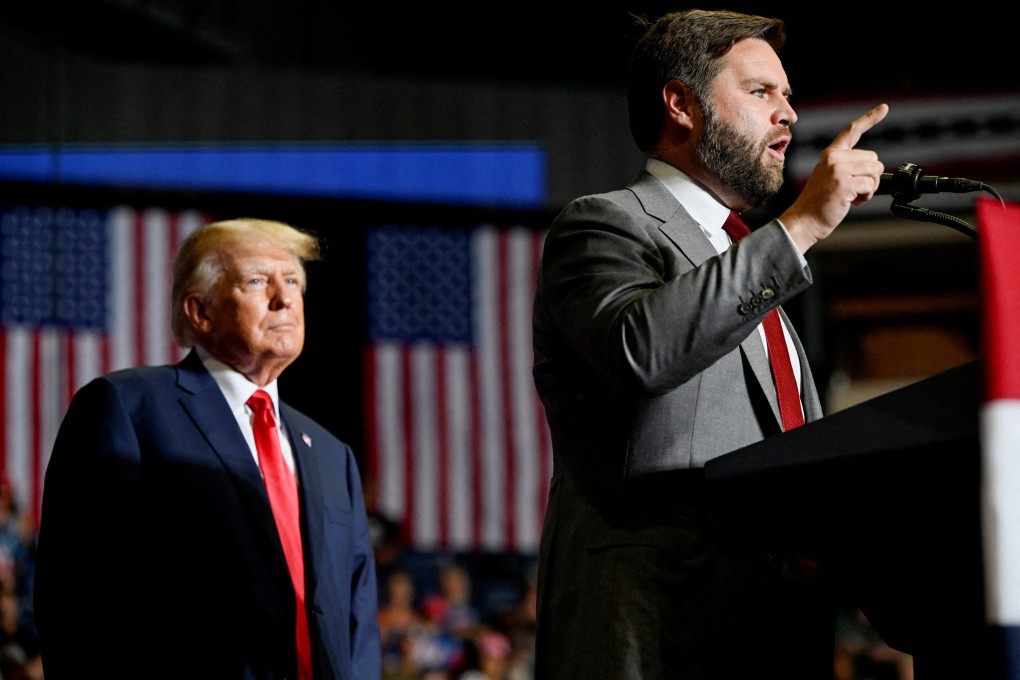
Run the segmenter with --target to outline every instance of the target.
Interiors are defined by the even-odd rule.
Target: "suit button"
[[[763,299],[768,300],[774,297],[775,293],[774,289],[767,287],[763,288],[760,294]]]

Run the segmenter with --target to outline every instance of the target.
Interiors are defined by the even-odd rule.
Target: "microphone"
[[[874,195],[886,195],[890,194],[896,197],[909,196],[911,200],[923,194],[938,193],[963,193],[983,190],[985,186],[982,182],[963,178],[956,178],[922,175],[920,167],[912,163],[905,163],[899,167],[895,173],[883,173],[880,177],[879,185]]]

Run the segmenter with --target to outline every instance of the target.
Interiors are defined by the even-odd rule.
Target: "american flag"
[[[38,519],[45,468],[62,418],[75,391],[91,379],[119,368],[145,364],[159,364],[180,360],[182,352],[173,342],[169,327],[171,263],[179,241],[206,220],[197,212],[172,213],[161,209],[136,209],[124,206],[102,209],[15,205],[0,208],[0,422],[5,423],[0,443],[0,469],[8,476],[19,507]]]
[[[544,414],[532,380],[531,312],[536,272],[545,232],[522,227],[503,228],[482,225],[468,229],[415,226],[381,226],[367,233],[367,285],[369,337],[365,366],[368,471],[375,483],[379,510],[403,525],[406,541],[419,550],[537,552],[551,465],[551,445]]]
[[[1020,286],[1020,272],[1016,265],[1020,255],[1020,204],[1007,204],[1004,210],[998,201],[985,197],[976,201],[979,224],[984,313],[983,330],[985,385],[985,399],[980,412],[982,460],[982,534],[985,571],[986,617],[988,624],[998,631],[1003,642],[1003,679],[1020,680],[1020,316],[1015,303]]]

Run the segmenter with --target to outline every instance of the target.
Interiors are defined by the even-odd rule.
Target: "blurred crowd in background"
[[[536,609],[536,556],[515,554],[454,554],[413,550],[403,542],[398,524],[374,511],[371,515],[379,584],[379,619],[383,653],[383,677],[379,680],[533,680]],[[7,478],[0,476],[0,639],[0,680],[44,680],[44,675],[35,633],[31,596],[34,567],[35,526],[30,514],[19,512]],[[911,657],[886,646],[859,611],[849,605],[840,614],[836,631],[837,651],[832,680],[912,680]]]

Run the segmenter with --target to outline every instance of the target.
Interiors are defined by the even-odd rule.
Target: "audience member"
[[[510,673],[512,651],[510,641],[505,635],[497,631],[486,629],[480,629],[471,641],[474,651],[474,662],[472,666],[461,673],[458,680],[512,680]]]
[[[481,622],[479,611],[472,602],[472,578],[467,569],[459,564],[449,562],[441,565],[439,572],[439,592],[428,595],[423,605],[426,610],[437,622],[440,627],[464,639],[471,638]]]

